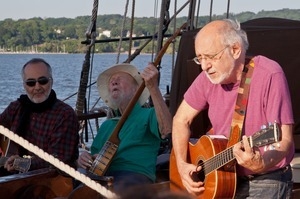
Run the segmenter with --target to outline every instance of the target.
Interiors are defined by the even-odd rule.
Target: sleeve
[[[13,103],[10,103],[8,107],[0,114],[0,125],[2,125],[6,128],[10,129],[11,130],[15,130],[10,128],[12,128],[13,124],[13,116],[17,115],[16,112],[18,111],[18,107],[15,103],[11,102]]]
[[[291,99],[288,84],[283,71],[282,72],[278,72],[273,74],[270,79],[268,92],[266,96],[267,96],[266,105],[267,109],[266,111],[268,120],[271,121],[276,121],[281,124],[292,124],[294,123],[292,110]]]
[[[207,78],[203,72],[201,72],[193,82],[185,93],[184,96],[185,101],[193,108],[200,111],[208,108],[207,100],[206,97],[207,91],[209,87],[209,84],[207,84]]]

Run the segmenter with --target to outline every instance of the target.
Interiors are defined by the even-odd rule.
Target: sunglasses
[[[37,79],[28,79],[25,81],[26,85],[30,87],[34,87],[35,86],[37,82],[41,85],[46,85],[49,81],[49,80],[53,79],[51,77],[47,78],[48,77],[40,77]]]

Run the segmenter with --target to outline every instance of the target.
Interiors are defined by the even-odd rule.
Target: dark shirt
[[[79,153],[78,151],[79,135],[78,136],[79,126],[78,119],[75,112],[71,107],[60,100],[56,99],[52,107],[42,112],[33,112],[30,114],[29,123],[26,128],[23,136],[31,143],[35,145],[67,164],[75,168],[77,158]],[[18,100],[11,103],[0,116],[0,124],[16,133],[20,117],[21,104]],[[28,151],[27,154],[33,156],[31,163],[30,170],[33,170],[48,167],[50,164]],[[21,155],[19,149],[19,155]]]

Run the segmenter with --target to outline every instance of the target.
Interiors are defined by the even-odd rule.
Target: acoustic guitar
[[[0,138],[0,167],[4,166],[5,162],[9,159],[8,158],[7,156],[12,153],[9,152],[14,151],[17,149],[15,147],[11,146],[11,143],[9,139],[3,135],[1,133]],[[16,158],[13,163],[13,165],[14,169],[23,173],[28,171],[30,167],[31,163],[31,160],[28,158],[23,158],[19,157],[21,158]],[[10,148],[14,148],[12,149],[10,151]]]
[[[198,139],[190,140],[187,155],[188,159],[187,161],[195,165],[201,166],[201,171],[192,173],[192,179],[195,181],[200,181],[204,182],[205,191],[198,196],[198,198],[208,199],[217,198],[233,198],[235,194],[236,184],[236,171],[234,162],[235,158],[233,154],[233,146],[226,148],[228,140],[224,137],[203,135]],[[281,140],[281,131],[276,122],[250,136],[248,140],[251,147],[260,147],[275,143]],[[173,149],[170,156],[170,190],[185,190],[180,177],[176,163],[176,159]]]

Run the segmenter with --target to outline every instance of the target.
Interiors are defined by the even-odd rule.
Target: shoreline
[[[53,52],[55,53],[49,52],[4,52],[0,51],[0,54],[68,54],[70,53],[58,52]]]
[[[0,50],[0,55],[3,54],[22,54],[26,55],[35,54],[85,54],[83,53],[75,53],[59,52],[1,52]],[[94,53],[97,54],[119,54],[116,52],[108,52],[106,53]],[[146,55],[150,54],[151,56],[151,53],[140,53],[140,55]],[[128,52],[121,52],[123,53],[119,53],[122,54],[128,54]],[[171,54],[169,53],[164,53],[167,54]]]

